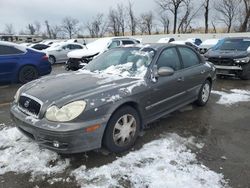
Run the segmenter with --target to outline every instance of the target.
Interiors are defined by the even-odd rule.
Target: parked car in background
[[[176,40],[174,38],[166,37],[164,38],[159,39],[157,43],[170,43]]]
[[[208,39],[201,43],[200,47],[199,45],[199,50],[201,54],[205,54],[208,50],[215,46],[219,41],[219,39]]]
[[[67,54],[72,51],[82,49],[86,48],[85,47],[85,46],[81,44],[75,43],[64,42],[60,42],[55,45],[51,46],[52,47],[46,49],[45,51],[49,58],[49,62],[52,64],[59,63],[65,63],[68,59]]]
[[[0,82],[17,82],[26,83],[39,77],[45,75],[50,74],[51,70],[51,66],[45,53],[22,46],[14,43],[6,42],[0,42]]]
[[[66,70],[71,70],[75,71],[81,68],[95,57],[100,54],[110,49],[112,49],[120,46],[124,46],[137,44],[140,42],[137,40],[132,38],[122,37],[109,37],[105,38],[102,38],[90,43],[86,45],[86,48],[80,50],[76,50],[72,52],[68,53],[68,55],[67,55],[69,59],[66,64]]]
[[[203,41],[199,38],[188,38],[186,41],[186,42],[190,42],[196,45],[197,46],[199,46],[202,42]]]
[[[52,44],[59,43],[62,41],[60,40],[44,40],[39,43],[42,44],[43,44],[51,46]]]
[[[229,37],[231,38],[226,38],[222,40],[213,48],[207,52],[204,56],[207,60],[211,62],[216,66],[218,76],[219,75],[221,75],[236,76],[244,80],[249,80],[250,78],[250,37]]]
[[[185,41],[173,41],[170,43],[174,44],[183,45],[187,45],[193,48],[197,51],[199,51],[199,47],[195,44],[191,42]]]
[[[200,106],[204,106],[208,102],[212,85],[215,78],[215,66],[211,63],[205,62],[203,58],[192,48],[184,45],[158,44],[136,47],[125,47],[112,49],[102,54],[94,59],[81,71],[62,76],[53,76],[38,80],[24,86],[18,90],[15,96],[15,100],[11,108],[11,112],[13,119],[21,132],[28,137],[34,140],[42,146],[60,153],[76,153],[101,148],[102,146],[112,152],[122,152],[131,148],[135,142],[139,132],[145,128],[147,124],[186,105],[195,101]],[[54,87],[60,85],[65,87]]]

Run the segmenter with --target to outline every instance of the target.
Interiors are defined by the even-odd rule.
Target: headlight
[[[250,61],[250,57],[246,57],[244,58],[235,59],[233,60],[237,63],[248,63]]]
[[[77,101],[70,103],[64,106],[59,109],[58,107],[54,105],[50,107],[47,109],[45,117],[50,121],[61,122],[67,122],[72,120],[79,116],[85,109],[86,107],[86,102],[84,101]]]
[[[16,93],[14,97],[14,102],[17,103],[18,103],[20,96],[21,93],[20,93],[23,86],[19,88]]]

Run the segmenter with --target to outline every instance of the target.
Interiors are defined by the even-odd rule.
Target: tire
[[[48,60],[51,64],[52,65],[56,63],[56,60],[54,56],[49,56],[49,59]]]
[[[209,100],[209,99],[211,92],[211,85],[212,85],[210,81],[208,80],[206,80],[203,84],[198,95],[198,100],[197,98],[196,104],[199,106],[205,106]]]
[[[28,65],[23,67],[22,67],[19,72],[18,78],[19,82],[23,83],[23,84],[31,81],[38,78],[39,76],[37,69],[35,67]]]
[[[104,134],[103,143],[104,147],[110,151],[116,153],[120,153],[130,149],[134,144],[138,135],[141,121],[138,113],[135,109],[129,106],[124,106],[116,111],[111,117],[108,123]]]
[[[249,63],[241,67],[243,68],[241,75],[240,73],[240,78],[243,80],[250,80],[250,61]]]

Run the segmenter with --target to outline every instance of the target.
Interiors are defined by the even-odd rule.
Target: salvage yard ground
[[[194,105],[190,105],[150,125],[148,129],[144,131],[132,151],[118,155],[94,151],[75,155],[59,155],[46,149],[39,148],[38,145],[28,140],[14,127],[14,123],[9,118],[9,103],[19,85],[1,86],[0,123],[0,187],[24,188],[35,187],[51,187],[55,188],[60,187],[149,187],[214,187],[240,187],[245,188],[250,187],[250,135],[250,81],[244,81],[233,79],[218,79],[215,84],[210,101],[206,107],[201,108]],[[64,73],[62,65],[56,65],[53,74]]]

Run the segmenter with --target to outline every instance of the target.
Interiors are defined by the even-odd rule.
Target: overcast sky
[[[25,29],[28,23],[32,23],[35,21],[39,21],[43,23],[45,19],[54,24],[60,24],[62,19],[67,16],[70,16],[78,19],[81,23],[85,23],[94,16],[98,13],[102,13],[107,14],[110,7],[115,7],[117,3],[122,3],[127,5],[128,0],[0,0],[0,32],[5,29],[5,24],[12,23],[17,33],[21,29]],[[150,10],[154,11],[158,8],[154,0],[134,0],[134,10],[137,10],[138,15],[143,12]]]

